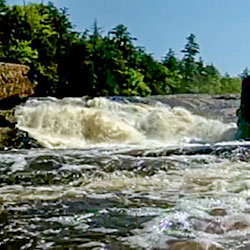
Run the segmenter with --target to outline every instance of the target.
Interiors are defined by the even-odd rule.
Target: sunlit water
[[[59,100],[54,99],[32,100],[17,108],[18,127],[26,131],[46,148],[26,150],[14,150],[0,153],[0,249],[159,249],[184,250],[250,249],[250,199],[249,142],[234,141],[236,129],[235,123],[225,123],[194,114],[186,109],[178,107],[172,108],[160,102],[145,103],[125,100],[112,100],[103,98],[87,99],[68,99]]]

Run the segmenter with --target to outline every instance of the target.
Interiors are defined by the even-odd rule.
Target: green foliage
[[[174,71],[178,70],[180,66],[180,62],[179,61],[175,56],[175,52],[171,49],[170,48],[166,56],[164,57],[163,62],[164,66],[165,66],[172,71]]]
[[[18,61],[23,64],[30,64],[34,61],[38,59],[38,54],[37,50],[33,49],[31,46],[31,41],[24,41],[26,40],[18,41],[17,39],[17,44],[10,45],[9,50],[9,56],[10,60],[17,61]]]
[[[65,10],[59,11],[54,7],[52,3],[48,5],[38,4],[30,4],[23,6],[9,6],[6,8],[5,13],[1,15],[4,25],[0,27],[1,31],[5,38],[5,45],[3,48],[1,56],[1,60],[27,64],[32,68],[39,84],[38,85],[37,93],[41,95],[52,94],[56,94],[56,85],[58,85],[59,79],[59,72],[63,56],[67,53],[68,45],[74,41],[74,35],[71,30],[71,25],[67,18]]]
[[[120,72],[121,76],[124,80],[120,90],[117,94],[121,95],[130,96],[145,96],[150,94],[151,92],[150,88],[143,82],[144,76],[139,72],[131,68],[129,69],[124,70],[126,71]]]
[[[239,78],[223,77],[213,65],[206,65],[201,57],[197,62],[196,57],[200,50],[194,33],[187,37],[187,43],[181,52],[184,53],[182,60],[178,59],[171,48],[161,62],[158,61],[142,47],[138,47],[134,45],[135,38],[133,38],[125,25],[119,24],[105,35],[102,34],[102,30],[95,21],[93,27],[82,33],[75,32],[67,14],[67,9],[57,9],[52,3],[46,4],[34,4],[7,6],[5,0],[0,0],[0,61],[14,62],[29,65],[33,72],[34,79],[38,82],[36,92],[40,96],[52,95],[60,97],[67,96],[80,96],[87,95],[91,96],[108,95],[133,95],[144,96],[148,95],[184,93],[208,93],[215,94],[240,92]],[[244,71],[244,75],[249,73]]]
[[[220,83],[221,87],[220,92],[221,94],[226,93],[239,93],[241,90],[241,81],[240,79],[236,77],[232,77],[226,78],[222,77],[220,80]]]
[[[243,71],[239,76],[243,79],[247,78],[250,74],[250,70],[246,67]]]
[[[196,36],[193,34],[189,34],[191,35],[187,37],[187,41],[188,41],[184,48],[181,52],[185,53],[184,54],[184,61],[190,62],[194,62],[195,61],[195,57],[199,52],[199,46],[197,42],[196,41]]]
[[[195,62],[195,57],[199,52],[199,46],[197,42],[196,43],[196,38],[194,34],[189,34],[191,35],[187,37],[187,42],[184,48],[181,52],[185,53],[184,54],[183,61],[183,70],[184,76],[182,86],[182,91],[187,92],[195,92],[195,90],[191,90],[194,88],[193,84],[193,80],[195,77],[196,72],[197,70],[197,66]]]

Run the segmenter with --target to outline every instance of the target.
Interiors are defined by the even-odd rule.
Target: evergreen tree
[[[0,12],[1,14],[6,6],[6,0],[0,0]]]
[[[183,61],[182,59],[183,65],[183,71],[184,75],[182,87],[182,91],[186,92],[187,91],[189,92],[192,88],[191,84],[192,85],[194,79],[194,75],[196,70],[195,57],[199,52],[199,46],[197,42],[196,43],[196,38],[194,34],[189,34],[191,35],[187,37],[187,42],[183,50],[180,51],[184,53]]]
[[[199,93],[208,93],[215,94],[240,92],[240,78],[222,77],[213,65],[206,65],[201,58],[196,62],[196,57],[199,52],[199,46],[193,33],[187,39],[187,43],[182,51],[184,55],[181,61],[176,58],[174,51],[170,49],[164,59],[160,63],[142,47],[135,47],[133,38],[125,25],[120,24],[113,28],[107,35],[103,35],[95,20],[93,27],[82,33],[75,32],[67,14],[67,9],[57,9],[52,3],[46,4],[34,4],[7,6],[5,0],[0,0],[0,61],[20,63],[29,65],[34,73],[34,78],[38,82],[36,94],[41,96],[52,95],[60,97],[67,96],[80,96],[87,95],[91,96],[108,95],[139,95],[144,96],[150,94]],[[244,75],[248,75],[248,70],[244,70]]]
[[[197,73],[201,75],[206,75],[204,63],[204,59],[203,61],[202,57],[200,57],[198,62],[196,62]]]
[[[200,52],[199,49],[200,49],[198,43],[196,41],[196,36],[193,34],[189,34],[191,35],[187,37],[187,42],[184,48],[181,52],[185,53],[184,54],[184,61],[188,62],[190,63],[195,61],[195,56]]]
[[[1,30],[0,28],[0,61],[4,56],[4,47],[7,45],[8,41],[7,37],[5,36],[5,32],[3,27]],[[6,8],[6,1],[4,0],[0,0],[0,25],[3,26],[5,25],[4,19]]]
[[[119,45],[124,47],[128,45],[132,45],[133,41],[137,39],[136,38],[132,38],[130,33],[125,25],[121,24],[118,25],[108,33],[108,36],[114,41],[119,43]]]
[[[179,66],[179,62],[177,58],[175,56],[175,52],[171,49],[169,49],[168,53],[166,55],[163,60],[163,64],[170,70],[173,71],[178,70]]]
[[[243,79],[248,77],[250,74],[250,70],[246,67],[243,71],[239,76]]]

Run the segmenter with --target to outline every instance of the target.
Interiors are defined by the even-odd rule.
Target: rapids
[[[235,124],[226,124],[220,121],[193,114],[185,108],[179,107],[170,108],[168,105],[158,102],[153,105],[149,105],[141,103],[133,103],[129,102],[125,99],[121,102],[113,101],[106,98],[96,98],[88,100],[82,99],[73,99],[67,98],[62,100],[53,99],[41,100],[32,100],[24,106],[20,106],[16,111],[16,115],[18,119],[18,128],[27,132],[44,146],[51,149],[60,148],[83,148],[91,146],[108,145],[147,145],[161,146],[169,144],[180,144],[186,142],[197,141],[205,143],[211,143],[234,139],[235,128]]]
[[[113,97],[107,98],[67,98],[59,100],[54,98],[31,99],[16,108],[17,127],[27,132],[45,148],[25,150],[0,151],[0,249],[124,249],[215,250],[227,249],[237,250],[250,249],[250,157],[250,142],[235,141],[236,127],[236,110],[239,104],[238,97],[183,96],[128,98]]]

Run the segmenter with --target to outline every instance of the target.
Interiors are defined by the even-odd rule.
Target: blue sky
[[[69,11],[71,21],[75,25],[77,30],[83,30],[92,26],[95,18],[97,19],[99,25],[106,31],[121,23],[127,25],[133,37],[138,38],[137,45],[143,46],[158,59],[162,58],[167,52],[169,48],[173,48],[179,58],[183,57],[180,51],[184,46],[186,42],[186,37],[191,33],[195,34],[200,47],[200,56],[208,63],[212,63],[223,73],[227,72],[233,75],[237,75],[242,72],[245,67],[250,68],[250,0],[142,0],[54,0],[55,5],[59,7],[67,7]],[[6,0],[10,4],[23,4],[24,0]],[[40,2],[43,0],[37,1],[30,1],[26,0],[26,2]]]

